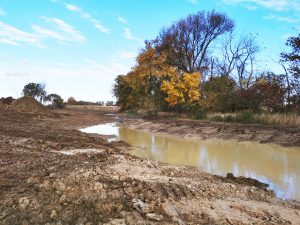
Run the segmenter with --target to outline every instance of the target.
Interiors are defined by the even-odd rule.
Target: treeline
[[[281,75],[270,71],[262,71],[258,69],[257,56],[259,49],[257,42],[258,35],[248,34],[237,35],[235,31],[235,22],[225,14],[213,10],[208,12],[203,11],[191,15],[174,23],[169,27],[162,29],[159,35],[153,40],[145,42],[145,46],[137,57],[135,66],[125,75],[120,75],[116,78],[113,91],[121,110],[150,109],[165,110],[198,114],[204,111],[221,112],[231,112],[248,111],[259,112],[263,111],[280,112],[300,112],[300,72],[299,68],[300,54],[300,36],[289,38],[287,42],[290,52],[282,53],[279,63],[285,72]]]
[[[67,101],[66,103],[69,105],[87,105],[104,106],[114,106],[114,102],[112,101],[99,101],[95,102],[87,101],[78,100],[80,101],[75,100],[75,98],[74,97],[70,97]]]
[[[47,93],[46,86],[45,84],[41,83],[29,83],[24,86],[24,87],[22,91],[22,96],[32,97],[41,103],[47,103],[49,107],[54,108],[63,108],[67,105],[87,105],[108,106],[113,106],[115,105],[113,101],[97,101],[99,102],[82,101],[83,100],[78,101],[73,97],[69,97],[66,103],[64,100],[60,95],[52,93],[51,94]],[[10,105],[15,99],[11,97],[7,97],[7,98],[2,97],[0,100],[3,104],[8,105]]]

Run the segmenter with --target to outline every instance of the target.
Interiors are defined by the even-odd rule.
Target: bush
[[[249,111],[245,111],[235,114],[227,114],[229,115],[223,114],[221,115],[219,114],[208,117],[208,119],[212,121],[227,122],[245,123],[254,123],[261,122],[257,120],[254,115],[253,112]]]
[[[125,114],[128,116],[133,116],[131,117],[136,116],[138,115],[138,114],[136,110],[129,110],[125,111]]]
[[[238,113],[237,117],[235,118],[236,122],[245,123],[247,123],[256,122],[253,115],[255,115],[252,112],[248,111],[243,111],[245,112]]]
[[[198,120],[202,119],[206,119],[207,115],[205,110],[202,107],[201,108],[199,104],[192,104],[194,105],[190,105],[185,108],[184,111],[187,112],[192,119],[196,119]]]

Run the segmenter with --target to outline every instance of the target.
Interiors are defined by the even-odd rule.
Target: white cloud
[[[88,13],[83,10],[79,7],[78,6],[66,3],[65,6],[68,10],[78,13],[84,19],[88,21],[93,24],[95,28],[104,33],[110,33],[110,30],[107,28],[99,21],[94,18]]]
[[[130,40],[139,41],[137,42],[142,42],[142,40],[134,36],[131,31],[128,27],[125,27],[124,30],[124,35],[126,39]]]
[[[2,16],[6,15],[6,11],[5,13],[0,7],[0,16]]]
[[[299,21],[299,19],[297,19],[289,17],[282,16],[274,14],[270,14],[268,15],[263,17],[264,19],[271,20],[275,20],[283,22],[292,23],[300,22]]]
[[[236,5],[236,4],[240,4],[244,3],[247,4],[248,7],[255,7],[256,5],[259,6],[269,9],[279,11],[290,11],[288,10],[300,11],[300,2],[299,2],[295,0],[222,0],[224,3]]]
[[[69,4],[65,4],[66,8],[71,11],[77,12],[81,12],[81,9],[78,7],[74,5]]]
[[[56,28],[57,29],[63,32],[66,36],[65,40],[76,42],[82,42],[86,41],[86,38],[78,31],[75,28],[68,24],[64,21],[60,19],[56,18],[42,17],[46,22],[54,24]],[[51,35],[57,35],[53,33],[52,33]]]
[[[121,58],[129,60],[131,60],[136,59],[134,58],[138,55],[137,54],[136,52],[133,52],[122,50],[123,51],[119,51],[118,54],[120,57]]]
[[[25,32],[7,24],[0,22],[0,37],[1,43],[3,43],[16,46],[20,44],[21,43],[38,46],[38,47],[42,47],[40,43],[40,38],[38,35],[30,33]]]
[[[32,25],[32,28],[36,33],[37,34],[44,38],[51,38],[56,39],[60,41],[66,41],[66,38],[65,38],[61,35],[58,33],[41,27],[37,25]]]
[[[118,21],[124,24],[127,24],[127,21],[124,17],[118,16]]]
[[[83,42],[87,39],[78,31],[70,25],[62,20],[55,18],[42,17],[45,21],[54,25],[55,30],[51,30],[47,28],[42,27],[38,25],[31,25],[32,32],[26,32],[19,29],[10,25],[4,23],[0,21],[0,43],[15,46],[29,45],[38,47],[42,48],[46,48],[42,43],[43,40],[48,38],[56,40],[60,43],[71,42]]]
[[[5,38],[1,38],[0,41],[0,43],[6,44],[14,46],[18,46],[19,44],[16,42],[12,40]]]

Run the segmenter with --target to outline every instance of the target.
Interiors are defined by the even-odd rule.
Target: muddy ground
[[[68,109],[43,113],[24,113],[5,110],[0,112],[0,225],[15,224],[51,224],[55,225],[64,224],[174,224],[300,224],[300,203],[284,201],[274,198],[274,193],[266,189],[265,185],[254,180],[229,176],[225,178],[204,173],[195,168],[166,165],[155,161],[139,159],[128,154],[130,147],[124,143],[109,143],[98,135],[90,135],[79,132],[75,129],[96,124],[115,121],[116,117],[105,114],[117,112],[114,107],[91,109]],[[164,127],[192,126],[193,133],[199,125],[204,133],[206,125],[201,122],[192,123],[170,118],[170,122],[143,120],[149,130],[165,129]],[[89,153],[69,155],[60,153],[61,150],[94,149]],[[298,138],[294,143],[299,145],[299,130],[291,128],[291,136]],[[117,120],[129,124],[129,120],[121,117]],[[132,126],[140,127],[133,120]],[[178,135],[176,129],[169,132]],[[227,128],[229,137],[232,128]],[[182,128],[180,135],[185,135]],[[285,145],[289,141],[280,143]],[[154,129],[148,124],[153,124]]]

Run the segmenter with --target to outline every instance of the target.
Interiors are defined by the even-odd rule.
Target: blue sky
[[[134,58],[143,46],[143,41],[147,39],[153,39],[159,32],[161,28],[168,26],[175,21],[197,11],[215,9],[226,13],[236,21],[238,33],[257,33],[261,50],[259,56],[259,66],[263,69],[269,69],[279,73],[281,68],[272,62],[277,60],[281,51],[285,49],[284,44],[288,36],[294,36],[300,32],[300,0],[87,0],[0,0],[0,97],[5,96],[20,97],[23,86],[29,82],[41,82],[46,84],[48,92],[60,94],[65,99],[72,96],[79,100],[87,100],[96,101],[113,99],[112,92],[113,80],[118,74],[127,73],[134,64]]]

